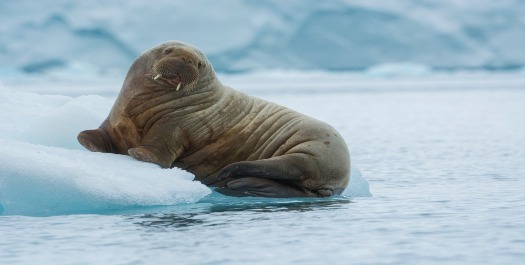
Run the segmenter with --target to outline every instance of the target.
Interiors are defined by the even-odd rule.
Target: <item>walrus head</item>
[[[161,85],[175,88],[177,91],[182,88],[187,91],[191,91],[203,73],[207,63],[207,61],[202,52],[182,42],[167,42],[157,47],[155,60],[152,65],[151,71],[146,75]]]
[[[199,92],[214,91],[217,87],[218,80],[210,63],[202,51],[188,44],[178,41],[169,41],[160,44],[143,52],[133,63],[128,71],[121,90],[110,113],[107,118],[97,129],[81,131],[77,138],[81,145],[92,151],[128,154],[128,150],[138,145],[144,133],[148,131],[155,121],[164,116],[156,114],[161,113],[166,114],[164,105],[174,108],[176,104],[182,104],[193,103],[192,91]]]

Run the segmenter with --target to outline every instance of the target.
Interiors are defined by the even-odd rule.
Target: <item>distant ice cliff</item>
[[[525,1],[515,0],[491,1],[432,0],[372,1],[359,0],[319,1],[255,1],[241,0],[219,1],[129,1],[121,2],[96,0],[92,1],[36,1],[26,0],[12,1],[0,0],[0,76],[21,73],[40,73],[55,69],[77,69],[101,72],[124,71],[142,51],[161,42],[174,39],[185,41],[203,49],[218,71],[229,72],[278,68],[340,70],[362,69],[379,64],[402,62],[410,62],[437,68],[457,69],[462,68],[505,69],[519,68],[525,64]]]

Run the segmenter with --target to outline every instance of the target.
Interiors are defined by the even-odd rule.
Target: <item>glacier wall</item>
[[[142,51],[163,41],[175,39],[190,43],[202,49],[218,71],[233,72],[274,68],[289,69],[354,70],[367,68],[381,63],[411,62],[444,69],[479,68],[484,69],[510,69],[525,66],[525,1],[519,0],[490,1],[442,0],[406,0],[394,1],[366,0],[302,1],[297,0],[252,1],[244,0],[210,1],[201,0],[185,1],[80,1],[55,0],[45,1],[20,0],[16,1],[0,0],[0,76],[21,73],[44,73],[52,70],[71,69],[101,73],[123,72]]]

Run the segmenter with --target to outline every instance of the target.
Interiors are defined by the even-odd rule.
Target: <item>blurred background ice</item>
[[[39,73],[66,75],[122,74],[141,52],[165,40],[182,40],[202,49],[207,55],[217,71],[230,73],[269,69],[362,70],[379,65],[393,66],[400,62],[400,67],[425,73],[430,69],[453,70],[464,69],[509,70],[521,68],[525,63],[525,1],[517,0],[492,1],[488,0],[471,1],[461,0],[411,0],[389,1],[371,0],[307,1],[252,1],[244,0],[210,1],[201,0],[187,1],[72,1],[60,0],[40,1],[24,0],[14,1],[0,0],[0,76],[9,76]],[[396,71],[386,69],[388,75]]]

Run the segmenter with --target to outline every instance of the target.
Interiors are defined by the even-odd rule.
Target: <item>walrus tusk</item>
[[[181,82],[180,82],[177,87],[176,90],[177,92],[179,90],[181,86]]]
[[[158,74],[152,79],[156,80],[162,76],[162,74]]]

